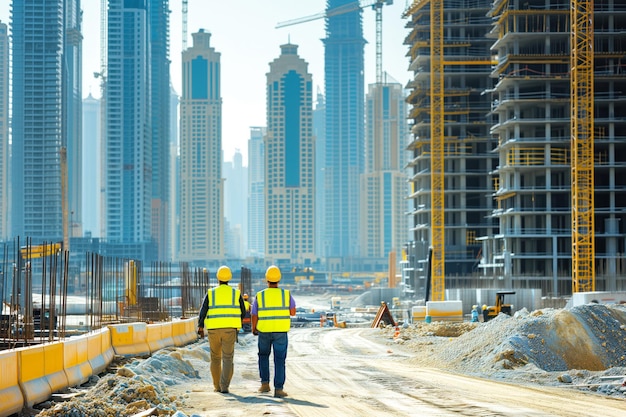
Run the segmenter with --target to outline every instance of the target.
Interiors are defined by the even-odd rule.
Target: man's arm
[[[239,303],[241,312],[241,318],[243,321],[243,319],[246,315],[246,308],[245,303],[242,296],[240,295],[239,299]]]
[[[290,292],[290,304],[289,308],[290,312],[290,316],[295,316],[296,314],[296,304]]]
[[[251,318],[251,326],[253,335],[258,335],[257,325],[258,321],[258,306],[257,302],[255,297],[255,299],[251,307],[251,312],[250,310]]]
[[[198,319],[198,324],[197,326],[198,328],[197,333],[201,336],[199,337],[204,337],[204,320],[206,317],[208,310],[208,295],[205,295],[199,314]]]

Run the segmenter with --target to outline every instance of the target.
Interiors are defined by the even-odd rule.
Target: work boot
[[[258,390],[259,393],[263,393],[270,392],[271,390],[269,383],[270,382],[262,382],[261,386]]]
[[[287,397],[289,395],[282,389],[276,389],[274,395],[274,397],[281,398]]]

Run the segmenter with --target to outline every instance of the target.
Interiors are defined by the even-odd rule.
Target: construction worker
[[[250,313],[251,309],[251,305],[249,301],[249,297],[248,294],[244,294],[243,296],[246,312],[244,317],[242,320],[242,331],[246,332],[250,332],[251,330],[251,315]]]
[[[232,271],[226,266],[221,266],[218,270],[216,275],[218,282],[218,286],[208,290],[203,302],[198,319],[198,333],[203,339],[205,327],[207,329],[210,351],[211,362],[210,366],[215,392],[228,393],[234,369],[233,362],[235,345],[238,331],[242,326],[242,319],[245,314],[245,306],[244,301],[239,290],[228,285],[232,277]]]
[[[256,294],[251,310],[252,328],[253,335],[258,335],[258,363],[261,382],[260,393],[270,392],[270,376],[269,357],[273,348],[274,362],[274,397],[282,398],[288,395],[283,389],[286,377],[285,366],[288,344],[288,332],[291,326],[290,316],[296,316],[296,304],[289,290],[278,288],[278,284],[281,279],[281,272],[279,268],[273,265],[267,268],[265,275],[268,287]]]

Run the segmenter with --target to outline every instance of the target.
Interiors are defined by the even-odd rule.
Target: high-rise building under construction
[[[411,213],[413,239],[408,250],[418,259],[426,259],[431,239],[431,219],[438,214],[436,210],[445,211],[445,275],[470,275],[476,272],[481,251],[479,237],[494,234],[497,230],[491,215],[494,204],[491,196],[493,192],[491,173],[496,165],[497,157],[492,151],[496,146],[490,133],[489,98],[484,93],[492,84],[490,77],[491,65],[490,40],[486,38],[491,28],[491,19],[486,16],[491,2],[487,0],[444,1],[445,15],[445,75],[443,102],[444,113],[443,142],[443,159],[433,162],[432,121],[431,97],[435,94],[431,90],[431,15],[428,3],[417,1],[407,12],[409,32],[405,42],[410,46],[410,68],[415,77],[408,83],[412,140],[409,146],[413,156],[409,164],[412,170],[410,199],[414,202]],[[433,163],[441,165],[444,169],[445,195],[443,207],[432,207],[431,176]]]
[[[454,129],[459,108],[454,106],[458,92],[453,83],[471,66],[457,64],[461,50],[479,52],[477,46],[488,43],[493,61],[487,78],[484,67],[473,67],[480,81],[475,87],[485,89],[470,100],[477,124],[468,125],[467,130],[489,123],[489,131],[495,143],[485,133],[488,152],[497,157],[497,162],[488,153],[482,156],[494,170],[482,170],[477,179],[484,185],[495,185],[488,193],[483,185],[478,210],[483,213],[483,227],[476,229],[479,276],[495,280],[491,285],[518,288],[541,288],[544,294],[563,295],[572,292],[573,222],[572,192],[591,191],[591,203],[595,211],[590,232],[595,244],[594,265],[598,290],[617,290],[625,288],[624,272],[626,187],[626,108],[623,104],[626,85],[623,60],[626,50],[626,5],[612,0],[594,1],[591,39],[594,57],[592,67],[584,70],[592,73],[593,153],[588,159],[575,159],[572,118],[578,104],[572,101],[573,80],[572,13],[570,2],[551,0],[501,0],[495,1],[456,0],[443,2],[445,84],[444,97],[445,166],[446,276],[452,273],[454,243],[448,240],[467,223],[457,217],[459,204],[470,204],[468,176],[464,181],[450,164],[473,159],[475,150],[459,160],[453,153],[459,141]],[[428,227],[431,208],[427,198],[420,198],[429,188],[426,180],[421,184],[419,178],[429,176],[430,156],[418,150],[429,146],[429,127],[422,128],[429,116],[428,81],[420,82],[429,72],[429,31],[422,26],[429,21],[430,9],[416,0],[406,13],[412,30],[407,40],[411,48],[412,68],[415,72],[410,101],[413,105],[414,192],[416,241],[429,235],[419,233],[422,224]],[[587,182],[573,176],[580,163],[594,166]],[[461,192],[458,180],[467,182]],[[484,111],[485,98],[491,107]]]

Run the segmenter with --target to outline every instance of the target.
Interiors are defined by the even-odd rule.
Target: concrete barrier
[[[116,354],[127,357],[136,356],[150,356],[150,348],[147,342],[147,323],[129,323],[127,324],[122,324],[110,325],[108,326],[111,331],[111,342]]]
[[[107,365],[111,363],[113,359],[115,354],[114,350],[112,346],[111,337],[111,333],[110,328],[106,327],[101,329],[102,337],[101,336],[102,346],[102,351],[103,357]]]
[[[424,321],[426,316],[426,306],[413,306],[412,309],[412,322],[414,323]]]
[[[183,342],[183,346],[190,343],[195,341],[198,339],[197,332],[197,318],[187,319],[183,320],[184,326],[184,331],[182,340]]]
[[[151,354],[152,354],[160,349],[167,347],[174,346],[174,340],[172,335],[172,331],[173,327],[171,322],[166,322],[162,323],[149,324],[147,327],[147,342],[149,346]]]
[[[438,321],[463,322],[462,301],[458,300],[454,300],[452,301],[430,301],[426,303],[426,316],[430,316],[431,321]]]
[[[106,329],[101,329],[88,335],[87,337],[88,349],[88,360],[92,370],[92,374],[96,375],[101,373],[106,370],[107,367],[110,363],[113,357],[113,351],[110,342],[110,332],[108,328]],[[103,338],[109,339],[107,349],[111,351],[105,357]]]
[[[68,386],[75,386],[80,385],[87,381],[92,374],[92,369],[88,357],[88,335],[82,335],[80,336],[71,338],[62,342],[64,346],[64,368],[68,381]]]
[[[166,346],[164,342],[162,337],[163,329],[163,323],[156,323],[152,324],[147,324],[147,334],[146,338],[151,354],[152,354]]]
[[[18,359],[18,383],[23,395],[25,406],[31,407],[35,404],[42,402],[48,399],[52,392],[45,375],[45,362],[44,347],[40,345],[26,348],[21,348],[16,350]]]
[[[178,347],[186,345],[186,338],[185,334],[187,330],[185,322],[181,320],[176,320],[172,322],[172,336],[174,343],[174,345]]]
[[[12,350],[9,350],[0,352],[0,417],[5,417],[18,412],[24,407],[24,398],[19,385],[18,378],[18,355],[16,351]]]
[[[64,346],[60,341],[43,345],[44,351],[44,371],[45,377],[50,387],[52,393],[57,392],[68,387],[68,380],[64,368]]]

